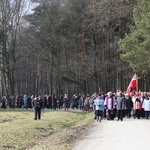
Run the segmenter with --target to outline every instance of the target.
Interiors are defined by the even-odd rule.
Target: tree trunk
[[[83,88],[83,92],[86,93],[87,93],[86,84],[86,72],[85,71],[86,67],[85,54],[86,56],[85,43],[85,34],[83,30],[82,33],[82,83],[83,87],[81,88]]]

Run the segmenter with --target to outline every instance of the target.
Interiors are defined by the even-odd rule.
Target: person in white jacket
[[[143,102],[142,107],[144,110],[146,119],[149,119],[150,107],[150,100],[148,96],[149,95],[145,95],[144,101]]]

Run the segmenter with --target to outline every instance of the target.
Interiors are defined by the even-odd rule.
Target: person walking
[[[2,99],[2,104],[1,108],[6,109],[7,108],[6,104],[7,106],[7,101],[6,96],[3,96]]]
[[[79,97],[79,102],[78,100],[79,105],[78,105],[80,110],[84,109],[83,108],[83,96],[81,95],[80,99]]]
[[[150,100],[148,96],[149,95],[145,95],[145,97],[143,101],[142,107],[144,110],[145,114],[145,118],[148,119],[149,119],[150,105]]]
[[[142,92],[141,91],[140,96],[141,105],[143,105],[144,100],[147,95],[146,93]],[[140,115],[143,119],[145,117],[145,113],[144,108],[141,108]]]
[[[127,118],[130,118],[131,116],[131,111],[133,107],[133,105],[132,98],[127,94],[125,94],[125,98],[126,112]]]
[[[137,116],[138,119],[140,119],[140,111],[142,107],[141,101],[140,100],[137,94],[134,98],[135,99],[132,98],[134,109],[134,120]]]
[[[104,104],[104,100],[102,96],[101,95],[100,93],[98,96],[94,101],[95,108],[96,120],[101,122],[103,116]]]
[[[112,92],[108,92],[107,95],[107,97],[105,99],[104,105],[106,109],[106,112],[107,120],[114,120],[114,115],[115,103],[115,99],[112,94]]]
[[[41,98],[38,98],[36,95],[32,103],[32,105],[34,109],[34,118],[35,120],[39,119],[40,121],[41,117],[41,110],[43,106],[43,102]]]
[[[86,112],[89,112],[89,108],[90,106],[89,101],[91,98],[90,94],[89,96],[88,94],[84,102],[84,107]]]
[[[55,93],[54,93],[51,98],[52,100],[52,109],[56,110],[57,105],[57,101]]]
[[[28,96],[24,95],[23,100],[23,106],[20,108],[24,109],[23,108],[27,109],[27,97]]]
[[[63,102],[64,110],[65,112],[67,108],[68,111],[69,102],[68,101],[68,97],[66,93],[64,96]]]
[[[117,94],[116,106],[118,115],[118,120],[117,121],[121,120],[122,122],[123,120],[124,113],[125,103],[125,97],[124,99],[123,95],[121,91],[117,93]]]

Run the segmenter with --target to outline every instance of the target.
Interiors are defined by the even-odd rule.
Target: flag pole
[[[136,72],[136,90],[138,93],[138,76]]]

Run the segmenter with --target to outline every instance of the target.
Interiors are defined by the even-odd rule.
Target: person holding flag
[[[140,114],[142,106],[138,92],[134,91],[133,94],[132,100],[133,104],[134,114],[134,120],[137,116],[138,119],[140,119],[140,116],[141,112]]]
[[[140,113],[142,106],[139,95],[138,90],[138,79],[139,79],[136,73],[133,75],[133,76],[127,89],[127,94],[130,95],[131,89],[136,88],[136,91],[133,91],[133,95],[132,99],[134,111],[134,120],[137,116],[138,119],[140,119]]]

